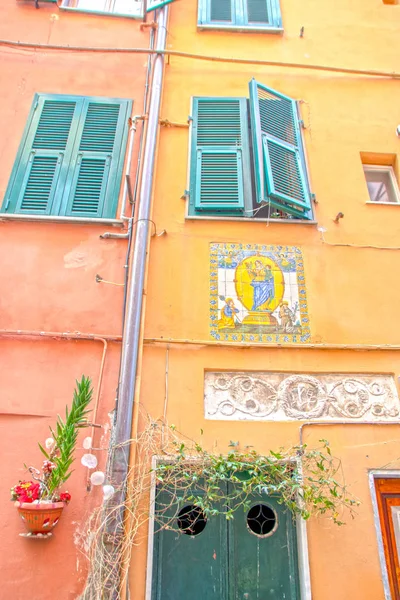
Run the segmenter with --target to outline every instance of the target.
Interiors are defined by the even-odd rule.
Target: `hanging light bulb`
[[[50,437],[45,440],[45,445],[46,449],[51,450],[52,450],[55,444],[55,440],[52,438]]]
[[[92,438],[90,437],[86,437],[83,441],[83,448],[88,450],[92,448]]]
[[[107,500],[114,494],[115,490],[113,486],[108,484],[104,485],[103,486],[103,490],[104,498],[105,502]]]
[[[92,472],[90,479],[92,485],[96,486],[101,485],[104,483],[105,479],[105,474],[101,471],[97,471],[93,473]]]
[[[81,463],[86,467],[92,469],[96,467],[98,463],[96,456],[92,454],[84,454],[81,459]]]

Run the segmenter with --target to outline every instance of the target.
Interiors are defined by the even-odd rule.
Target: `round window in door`
[[[273,508],[265,504],[256,504],[247,512],[247,526],[249,531],[254,535],[265,538],[274,534],[278,526],[278,518],[276,513]]]
[[[195,505],[186,505],[179,513],[177,519],[178,526],[181,532],[187,535],[194,536],[198,535],[206,528],[207,520],[201,508]]]

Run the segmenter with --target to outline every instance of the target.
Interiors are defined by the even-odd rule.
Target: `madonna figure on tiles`
[[[248,273],[252,280],[251,285],[253,288],[253,302],[252,311],[260,310],[260,307],[273,299],[275,294],[273,273],[269,264],[264,265],[260,260],[256,260],[253,267],[247,263],[246,266]]]

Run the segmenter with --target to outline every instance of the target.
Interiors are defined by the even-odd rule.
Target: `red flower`
[[[20,485],[14,486],[13,491],[17,499],[21,502],[31,503],[34,501],[39,499],[40,495],[40,484],[31,482],[20,482]]]
[[[64,492],[60,494],[60,501],[67,503],[71,500],[71,494],[68,492]]]

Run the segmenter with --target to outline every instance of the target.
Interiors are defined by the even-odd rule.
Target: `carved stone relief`
[[[400,409],[400,403],[393,376],[378,374],[297,374],[262,372],[205,372],[205,418],[215,420],[254,420],[277,421],[307,420],[392,421],[398,420]]]

